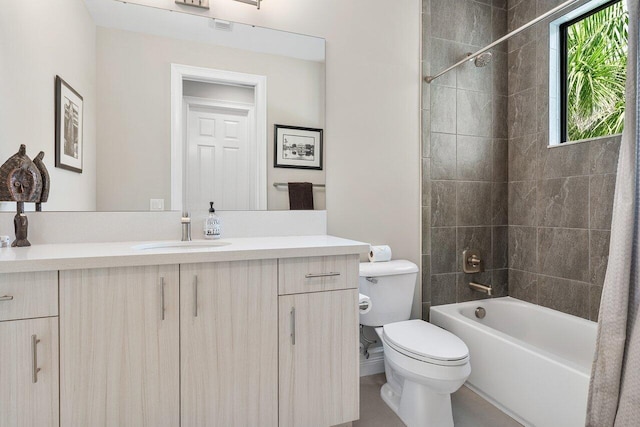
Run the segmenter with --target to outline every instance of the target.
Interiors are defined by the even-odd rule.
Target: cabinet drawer
[[[47,272],[19,273],[12,273],[0,274],[0,321],[53,316],[58,316],[58,271],[49,271]]]
[[[358,288],[359,255],[350,255],[315,257],[283,259],[279,259],[279,295]]]

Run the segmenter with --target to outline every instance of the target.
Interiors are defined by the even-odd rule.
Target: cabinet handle
[[[328,273],[310,273],[305,275],[305,278],[311,278],[330,277],[339,276],[342,274],[339,272],[330,272]]]
[[[194,317],[198,317],[198,277],[196,274],[194,277]]]
[[[38,368],[37,355],[37,345],[40,341],[35,334],[31,336],[32,361],[32,383],[37,383],[38,379],[38,372],[42,369]]]
[[[291,341],[292,345],[296,345],[296,326],[295,319],[296,321],[295,312],[295,307],[292,307],[290,314],[291,330]]]
[[[0,296],[0,302],[5,301],[10,301],[14,299],[14,297],[10,295],[3,295],[5,296]]]
[[[165,282],[164,277],[161,277],[161,320],[165,321]]]

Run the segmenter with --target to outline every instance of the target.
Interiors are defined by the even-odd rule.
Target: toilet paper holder
[[[369,313],[372,307],[372,303],[369,297],[365,295],[361,294],[359,294],[359,298],[358,305],[359,314],[362,315]]]

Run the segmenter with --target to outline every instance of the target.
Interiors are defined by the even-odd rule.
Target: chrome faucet
[[[183,212],[181,220],[182,230],[182,236],[181,240],[184,241],[191,241],[191,219],[189,215],[189,212]]]

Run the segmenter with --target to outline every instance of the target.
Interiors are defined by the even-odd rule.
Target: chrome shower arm
[[[578,3],[581,0],[568,0],[534,19],[531,21],[512,31],[476,52],[468,56],[451,66],[435,75],[426,76],[424,79],[427,83],[431,83],[432,81],[465,63],[476,58],[499,44],[509,39],[550,16],[568,7]]]

